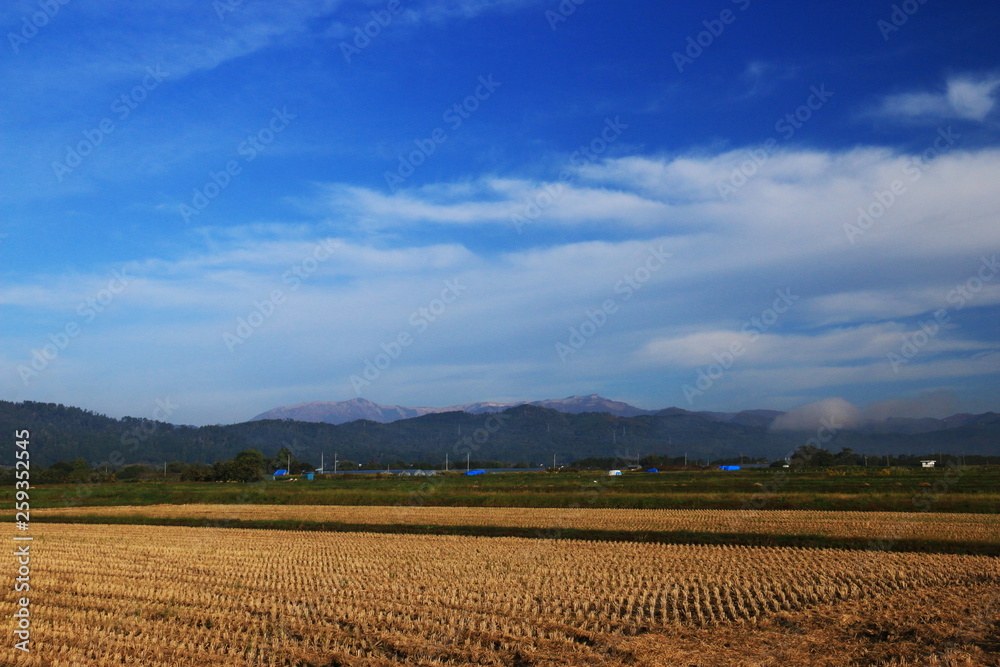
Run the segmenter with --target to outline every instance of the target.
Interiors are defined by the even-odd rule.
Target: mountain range
[[[654,413],[592,395],[506,407],[493,403],[469,404],[466,411],[435,409],[419,416],[407,417],[409,408],[377,406],[354,401],[355,409],[375,409],[385,422],[366,418],[338,424],[320,422],[324,410],[295,412],[303,418],[262,419],[235,424],[194,427],[128,417],[116,419],[77,408],[49,403],[0,401],[0,431],[30,430],[32,464],[45,466],[82,457],[94,465],[143,462],[160,465],[165,461],[212,463],[253,447],[270,457],[286,446],[301,460],[318,463],[323,455],[383,466],[400,462],[456,462],[466,459],[536,465],[557,459],[560,464],[591,457],[633,460],[645,455],[715,459],[746,456],[776,460],[803,445],[817,442],[831,452],[846,448],[869,455],[932,454],[1000,456],[1000,414],[954,415],[945,419],[899,419],[865,422],[831,431],[790,431],[771,428],[772,422],[784,413],[762,410],[733,413],[694,412],[672,407]],[[611,410],[643,413],[632,416],[614,414]]]
[[[363,398],[332,402],[311,402],[271,409],[254,417],[249,421],[282,420],[325,423],[339,425],[364,420],[385,424],[432,414],[462,412],[474,415],[498,413],[523,405],[530,405],[568,414],[601,413],[618,417],[663,416],[692,413],[710,421],[766,429],[785,412],[773,410],[749,410],[737,412],[689,411],[674,407],[657,410],[647,410],[595,394],[557,399],[503,403],[486,401],[439,407],[414,407],[381,405]],[[921,418],[890,418],[864,421],[851,427],[853,431],[869,434],[918,434],[952,429],[992,420],[996,413],[985,413],[981,415],[957,414],[941,419],[927,417]]]
[[[550,409],[569,414],[580,414],[588,412],[603,413],[624,417],[654,414],[655,411],[644,410],[631,405],[593,394],[586,396],[573,396],[562,399],[552,399],[529,402],[525,401],[508,403],[494,402],[476,402],[437,408],[431,407],[413,407],[380,405],[364,398],[359,398],[335,402],[311,402],[271,409],[254,417],[250,421],[273,419],[290,419],[298,421],[344,424],[360,419],[364,419],[380,423],[386,423],[432,414],[452,412],[465,412],[471,414],[497,413],[522,405],[531,405]]]

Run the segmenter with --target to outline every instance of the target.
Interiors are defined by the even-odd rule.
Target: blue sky
[[[1000,249],[1000,5],[983,1],[762,3],[755,0],[690,3],[584,0],[185,1],[31,0],[4,3],[0,116],[0,393],[5,399],[61,402],[101,412],[194,424],[239,422],[274,406],[361,396],[382,403],[437,406],[482,400],[530,400],[596,392],[646,408],[673,406],[696,410],[788,409],[836,397],[874,415],[933,415],[1000,410],[1000,270],[994,258]]]

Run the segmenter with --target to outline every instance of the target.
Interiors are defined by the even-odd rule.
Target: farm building
[[[608,476],[620,476],[622,475],[622,471],[620,470],[611,470],[608,472]]]
[[[931,468],[935,467],[936,463],[936,460],[921,460],[921,466],[924,468]]]

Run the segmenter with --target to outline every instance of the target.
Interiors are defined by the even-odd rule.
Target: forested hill
[[[161,462],[169,460],[213,461],[240,451],[245,445],[219,427],[202,427],[176,426],[168,423],[128,417],[116,419],[78,408],[49,403],[30,402],[15,403],[0,400],[0,426],[6,434],[21,430],[30,431],[31,461],[38,465],[50,465],[55,462],[84,458],[93,464],[112,463]]]
[[[653,415],[622,417],[596,413],[568,414],[525,404],[494,415],[459,412],[439,413],[383,424],[365,420],[339,425],[281,420],[263,420],[224,426],[191,427],[133,418],[115,419],[73,407],[33,402],[16,403],[0,401],[0,425],[6,434],[26,428],[31,434],[32,461],[40,466],[82,457],[92,464],[160,463],[170,461],[213,463],[253,447],[269,457],[285,446],[300,460],[319,463],[321,454],[364,463],[443,462],[446,455],[455,463],[466,459],[551,465],[553,454],[561,465],[583,458],[612,458],[624,460],[653,454],[672,457],[687,455],[690,459],[746,456],[778,459],[817,436],[813,433],[771,432],[764,426],[714,421],[703,415],[677,409],[665,410]],[[942,453],[1000,455],[1000,415],[985,415],[964,427],[919,434],[884,434],[843,431],[821,445],[832,452],[846,447],[869,454]]]

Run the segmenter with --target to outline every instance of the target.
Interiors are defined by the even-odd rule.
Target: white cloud
[[[934,121],[958,119],[982,122],[993,112],[997,103],[996,92],[1000,85],[1000,76],[996,75],[974,76],[964,75],[953,77],[947,80],[945,90],[941,92],[914,92],[891,95],[883,99],[876,112],[879,115],[902,120],[910,119]]]
[[[883,360],[875,360],[869,363],[852,365],[826,365],[820,360],[809,366],[774,368],[748,368],[732,375],[726,388],[729,395],[738,395],[744,392],[759,392],[761,387],[780,388],[787,392],[807,393],[828,391],[832,388],[881,387],[886,388],[907,386],[907,383],[929,383],[940,384],[943,380],[965,379],[995,375],[1000,371],[1000,352],[986,352],[954,358],[938,359],[918,355],[916,362],[904,367],[900,373],[894,372],[890,364]]]
[[[521,236],[510,223],[510,212],[554,184],[501,176],[409,188],[393,195],[339,183],[320,192],[319,222],[192,230],[197,248],[183,254],[130,261],[136,280],[31,387],[32,395],[66,401],[96,391],[119,402],[181,392],[184,387],[264,386],[245,393],[253,405],[202,407],[215,420],[244,418],[284,401],[350,398],[349,376],[402,331],[411,331],[410,315],[440,295],[444,281],[459,279],[469,290],[430,326],[373,388],[393,401],[450,404],[491,396],[467,394],[476,386],[489,387],[492,395],[575,393],[613,380],[648,374],[670,400],[683,405],[680,387],[736,341],[747,350],[696,408],[752,401],[747,407],[768,407],[768,397],[816,396],[874,385],[912,389],[913,383],[945,384],[949,379],[981,377],[1000,372],[1000,355],[990,333],[972,318],[955,317],[897,373],[886,359],[916,327],[912,319],[948,306],[948,292],[977,274],[982,255],[1000,250],[1000,193],[993,185],[1000,170],[1000,150],[951,152],[925,164],[886,214],[852,245],[844,234],[844,224],[905,174],[914,157],[872,148],[838,152],[806,151],[774,154],[728,201],[719,198],[715,186],[746,156],[744,151],[666,158],[639,156],[608,160],[585,167]],[[0,289],[0,304],[32,309],[33,319],[3,339],[11,354],[2,361],[9,395],[24,391],[14,369],[75,315],[76,304],[103,285],[112,266],[83,275],[26,275]],[[615,299],[619,309],[570,361],[562,363],[554,347],[607,299]],[[277,288],[288,300],[233,354],[221,337]],[[802,298],[755,341],[739,328],[773,303],[776,289],[787,289]],[[495,228],[497,243],[482,249],[428,239],[428,229],[444,227]],[[652,246],[674,255],[627,300],[615,286],[643,265]],[[965,304],[966,312],[1000,304],[1000,276],[986,281]],[[295,291],[283,277],[321,247],[326,257]],[[85,382],[118,365],[136,369],[135,378],[94,390]]]
[[[649,342],[638,355],[642,361],[679,367],[694,368],[716,362],[714,355],[724,355],[735,343],[741,351],[738,355],[738,366],[771,367],[800,367],[813,365],[852,364],[875,361],[886,363],[888,353],[899,351],[905,335],[914,333],[916,329],[895,323],[882,323],[837,329],[815,335],[770,333],[742,333],[738,330],[728,331],[710,331],[676,337],[657,338]],[[947,353],[972,353],[1000,348],[997,344],[990,342],[977,342],[948,337],[947,333],[941,333],[921,349],[924,355]],[[751,332],[759,331],[751,326]]]
[[[447,225],[469,225],[496,224],[514,227],[514,215],[525,216],[533,223],[552,223],[574,226],[584,224],[613,222],[630,226],[647,227],[666,217],[669,207],[662,203],[645,198],[638,194],[605,188],[589,188],[557,183],[540,184],[516,179],[484,179],[476,183],[448,186],[435,185],[387,194],[356,186],[333,186],[328,189],[330,203],[336,213],[354,216],[365,228],[386,229],[420,223]]]
[[[32,63],[36,69],[30,79],[51,88],[97,88],[106,83],[121,81],[129,82],[145,73],[146,66],[162,66],[172,83],[198,70],[207,70],[270,46],[284,36],[301,32],[312,19],[329,14],[337,9],[341,0],[291,0],[280,3],[246,1],[220,11],[216,7],[230,7],[229,3],[207,3],[190,0],[178,0],[167,7],[133,3],[114,3],[118,7],[108,7],[112,3],[82,1],[73,3],[72,11],[78,13],[93,26],[88,38],[74,41],[72,54],[58,50],[50,55],[41,55]],[[166,21],[173,21],[176,27],[169,30],[149,30],[149,26],[161,25]],[[25,78],[23,68],[18,74],[18,79]]]
[[[952,307],[954,303],[947,302],[950,294],[956,302],[960,295],[952,288],[946,291],[939,284],[913,289],[904,285],[895,290],[887,287],[881,289],[838,292],[815,298],[804,307],[813,321],[819,325],[848,322],[889,320],[913,317]],[[986,285],[976,293],[971,303],[979,307],[1000,305],[1000,283]]]
[[[433,0],[420,5],[404,3],[406,9],[392,18],[394,24],[415,27],[425,24],[467,20],[489,13],[514,11],[527,6],[544,4],[545,0]],[[371,11],[374,3],[376,12],[385,11],[385,2],[362,4],[356,1],[348,4],[345,8],[358,10],[355,16],[344,12],[327,27],[326,35],[332,39],[341,40],[352,38],[354,28],[372,20]]]
[[[992,186],[1000,172],[1000,150],[959,151],[932,132],[928,137],[928,151],[912,156],[883,149],[863,148],[840,152],[800,151],[779,152],[767,158],[744,183],[724,200],[718,191],[748,159],[749,149],[721,154],[610,159],[579,169],[579,182],[535,182],[513,178],[488,177],[476,181],[409,188],[392,195],[356,186],[332,186],[326,195],[329,206],[340,217],[365,228],[406,231],[419,224],[512,227],[512,215],[521,214],[538,228],[573,228],[669,236],[689,246],[683,256],[692,275],[717,270],[721,257],[727,270],[798,265],[816,268],[841,266],[844,261],[879,261],[898,274],[926,274],[953,268],[986,248],[1000,248],[1000,190]],[[860,222],[867,225],[859,236],[850,231]],[[869,221],[861,215],[871,208],[877,215]],[[887,193],[893,199],[888,207],[879,208]],[[846,283],[838,292],[861,291]],[[928,287],[920,282],[904,287],[910,290]],[[892,292],[900,290],[899,280],[891,280]],[[923,262],[922,266],[901,266],[906,262]]]
[[[862,412],[858,407],[841,398],[828,398],[792,410],[776,418],[771,426],[771,430],[784,431],[815,431],[825,426],[829,430],[850,429],[860,424],[862,420]]]

